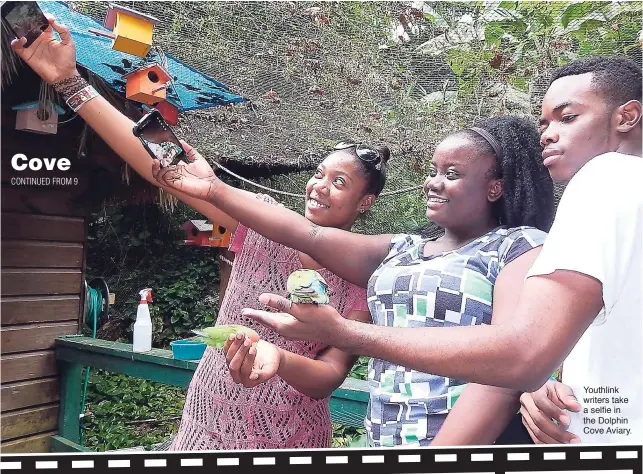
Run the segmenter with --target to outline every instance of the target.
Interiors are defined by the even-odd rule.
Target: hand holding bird
[[[296,271],[289,275],[287,282],[288,297],[293,304],[303,303],[306,304],[329,304],[329,285],[325,280],[317,271],[310,269],[302,269]]]

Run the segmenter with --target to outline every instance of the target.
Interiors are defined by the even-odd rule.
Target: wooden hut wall
[[[17,172],[10,167],[11,157],[16,153],[23,153],[29,157],[63,157],[62,153],[74,150],[60,135],[39,135],[14,130],[15,117],[3,106],[2,128],[1,281],[1,425],[1,452],[49,452],[50,437],[57,432],[60,390],[54,351],[54,341],[57,336],[78,333],[83,290],[87,218],[84,211],[74,203],[81,186],[38,187],[13,185],[10,178],[29,176],[77,176],[72,169],[68,172]]]

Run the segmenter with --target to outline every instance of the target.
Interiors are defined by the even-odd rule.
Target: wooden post
[[[61,393],[59,419],[58,429],[60,437],[64,438],[74,443],[80,443],[79,428],[79,418],[81,406],[81,384],[82,366],[79,364],[58,360],[61,379]]]

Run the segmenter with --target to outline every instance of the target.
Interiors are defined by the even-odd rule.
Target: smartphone
[[[133,129],[133,134],[140,139],[143,145],[148,152],[154,159],[158,159],[162,168],[180,163],[182,161],[187,164],[186,155],[180,142],[163,118],[160,111],[153,109],[136,123]]]
[[[25,37],[27,41],[24,47],[29,47],[42,33],[49,26],[49,22],[35,1],[6,1],[1,8],[1,15],[2,19],[7,25],[18,39]]]

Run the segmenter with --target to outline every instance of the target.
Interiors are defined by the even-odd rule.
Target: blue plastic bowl
[[[205,343],[199,341],[189,340],[178,340],[170,343],[172,350],[174,359],[185,360],[197,360],[201,358],[207,346]]]

